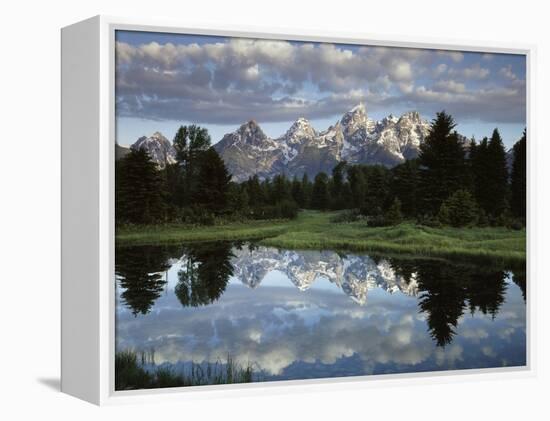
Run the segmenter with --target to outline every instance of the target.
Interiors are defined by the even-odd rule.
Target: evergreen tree
[[[317,174],[314,180],[311,199],[311,206],[315,209],[323,210],[327,209],[329,202],[328,180],[328,176],[323,172]]]
[[[115,178],[116,188],[115,210],[117,223],[145,224],[162,222],[165,218],[164,183],[155,163],[151,159],[147,151],[141,150],[133,150],[123,158],[117,161]]]
[[[424,142],[420,145],[419,162],[419,168],[421,179],[421,193],[423,210],[432,215],[436,214],[445,199],[464,186],[465,168],[465,154],[457,133],[454,129],[456,125],[453,118],[443,111],[437,114],[431,125],[430,131]]]
[[[222,159],[213,147],[204,151],[199,162],[197,175],[200,182],[200,189],[197,189],[194,196],[197,204],[215,213],[221,212],[227,206],[227,196],[231,177]]]
[[[489,185],[486,181],[486,174],[488,158],[488,138],[484,137],[479,144],[475,146],[475,149],[470,149],[469,167],[470,165],[473,182],[473,191],[476,202],[487,216],[486,208],[490,206],[486,203],[490,193],[488,191]]]
[[[487,196],[484,202],[484,208],[487,213],[492,216],[497,216],[503,213],[507,206],[508,182],[508,172],[506,158],[506,152],[498,129],[495,129],[488,144],[487,151],[487,159],[485,173],[486,192]]]
[[[444,224],[456,227],[461,227],[469,225],[474,225],[477,223],[478,213],[478,209],[474,199],[468,190],[459,190],[454,193],[446,200],[442,204],[439,211],[438,216],[439,221]]]
[[[304,200],[303,198],[303,207],[305,208],[309,208],[311,200],[312,189],[312,185],[310,181],[309,180],[307,173],[304,173],[301,181]]]
[[[253,177],[249,178],[247,182],[245,183],[249,200],[249,205],[252,207],[258,207],[266,203],[266,199],[262,187],[260,183],[258,175],[254,175]]]
[[[366,215],[375,216],[381,216],[383,212],[392,203],[390,197],[390,172],[387,168],[380,165],[367,165],[361,167],[366,179],[366,186],[365,197],[363,205],[364,209],[362,213]]]
[[[336,209],[344,209],[347,205],[343,196],[343,192],[345,179],[345,174],[347,163],[346,161],[341,161],[333,168],[332,173],[332,177],[330,186],[331,200],[331,208]]]
[[[198,176],[200,155],[210,148],[211,139],[206,128],[194,125],[188,126],[181,126],[177,131],[173,141],[173,144],[176,151],[176,158],[181,170],[181,181],[179,197],[181,197],[181,201],[180,205],[188,205],[198,187]]]
[[[364,205],[367,187],[367,183],[365,175],[360,166],[356,165],[347,168],[347,176],[350,187],[352,198],[352,205],[356,208],[360,208]]]
[[[401,209],[401,203],[398,198],[394,198],[394,199],[385,216],[385,220],[386,224],[391,225],[396,225],[400,224],[403,220]]]
[[[304,208],[305,206],[305,197],[302,184],[297,178],[298,177],[294,176],[291,187],[291,194],[294,201],[300,208]]]
[[[511,209],[514,216],[521,218],[526,218],[526,163],[526,131],[524,130],[522,137],[513,147],[513,151],[514,159],[511,174]]]
[[[403,213],[408,216],[417,216],[418,188],[419,183],[418,164],[418,160],[408,160],[402,164],[398,165],[392,169],[391,190],[393,196],[399,199],[402,205]]]

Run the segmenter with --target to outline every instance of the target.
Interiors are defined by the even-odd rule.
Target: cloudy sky
[[[130,144],[143,135],[149,135],[158,130],[171,139],[180,124],[196,123],[208,127],[214,143],[246,121],[255,118],[269,136],[276,137],[284,133],[297,117],[309,118],[316,129],[323,130],[340,118],[344,112],[360,102],[365,103],[369,117],[379,119],[391,113],[397,115],[410,110],[417,110],[430,121],[436,112],[444,109],[453,115],[462,134],[479,138],[489,136],[495,127],[499,128],[508,147],[520,137],[526,122],[526,56],[506,54],[490,54],[435,50],[395,48],[198,36],[129,31],[117,31],[116,56],[116,91],[117,141],[124,146]]]

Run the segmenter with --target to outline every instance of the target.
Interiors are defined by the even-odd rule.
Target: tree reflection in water
[[[504,301],[507,286],[506,282],[507,274],[500,266],[493,266],[489,264],[479,265],[452,262],[444,260],[434,260],[420,259],[400,261],[392,258],[392,266],[409,280],[415,277],[419,288],[418,305],[420,312],[425,314],[429,333],[437,345],[443,347],[451,343],[456,333],[456,329],[459,319],[467,308],[473,316],[476,310],[484,314],[490,314],[494,319]]]
[[[168,270],[171,265],[169,262],[170,257],[176,255],[178,247],[152,246],[142,246],[138,247],[127,247],[117,248],[115,260],[115,273],[118,278],[120,283],[120,287],[124,289],[120,296],[126,306],[131,309],[132,313],[137,316],[140,313],[144,315],[148,313],[156,300],[161,294],[166,283],[162,273]]]
[[[234,275],[235,247],[240,248],[241,244],[226,242],[210,243],[191,243],[181,246],[154,246],[117,248],[115,267],[122,291],[120,297],[134,315],[147,314],[164,289],[166,281],[162,274],[171,267],[173,258],[180,260],[181,266],[177,274],[178,280],[174,292],[183,307],[195,307],[207,305],[217,301],[225,291],[230,278]],[[461,263],[438,259],[412,258],[389,258],[392,269],[409,283],[414,280],[418,286],[418,308],[426,317],[427,329],[437,346],[444,347],[453,341],[460,318],[468,311],[473,316],[477,311],[496,317],[504,301],[507,287],[506,281],[508,274],[501,265]],[[380,258],[371,259],[367,256],[354,256],[355,264],[347,270],[359,270],[355,275],[360,277],[359,282],[365,282],[357,265],[366,267],[368,260],[378,262]],[[525,269],[514,269],[513,280],[521,289],[525,300],[526,294]],[[238,265],[253,265],[258,263],[256,253],[251,253],[248,260],[238,260]],[[311,262],[305,258],[295,258],[292,265],[302,262],[304,271],[311,270]],[[336,254],[337,258],[326,260],[335,264],[344,265],[349,256]],[[282,251],[269,253],[270,259],[284,258]],[[249,244],[249,251],[254,252],[256,246]],[[365,259],[363,266],[358,259]],[[341,276],[343,272],[332,270]],[[306,252],[292,251],[297,254]]]
[[[233,243],[203,243],[194,245],[186,246],[184,250],[184,263],[181,270],[178,273],[178,283],[175,288],[175,294],[184,307],[190,306],[195,307],[209,304],[217,300],[225,290],[230,277],[233,275],[233,267],[231,263]]]

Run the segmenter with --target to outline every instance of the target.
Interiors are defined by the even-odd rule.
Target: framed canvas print
[[[309,389],[391,378],[394,382],[437,381],[437,376],[514,376],[531,372],[530,327],[532,283],[528,268],[529,93],[531,48],[381,39],[374,37],[246,30],[242,28],[200,28],[98,17],[62,29],[62,391],[96,403],[190,397],[190,392],[223,393],[259,393],[267,387]]]

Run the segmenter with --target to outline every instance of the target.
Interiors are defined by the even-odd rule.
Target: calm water
[[[116,351],[129,349],[154,353],[154,362],[148,366],[169,367],[175,371],[185,371],[191,364],[224,361],[230,356],[241,365],[252,363],[261,380],[295,379],[526,365],[526,297],[524,271],[488,264],[461,264],[438,260],[399,259],[323,251],[281,250],[248,244],[217,243],[171,247],[135,247],[118,249],[116,256],[117,291],[116,326]]]

